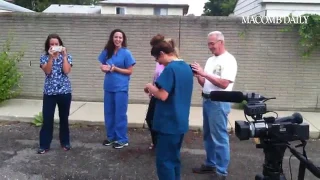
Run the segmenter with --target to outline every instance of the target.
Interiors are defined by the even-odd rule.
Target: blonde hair
[[[161,44],[167,47],[169,47],[173,49],[173,52],[171,51],[176,57],[177,55],[177,58],[180,58],[179,51],[179,50],[176,46],[176,45],[175,41],[171,38],[166,38],[162,35],[160,34],[158,34],[152,38],[150,42],[150,45],[153,47]]]
[[[170,44],[171,44],[174,49],[174,55],[178,57],[176,58],[180,58],[180,56],[179,51],[175,44],[174,40],[171,38],[167,38],[165,39],[164,40],[164,41]]]

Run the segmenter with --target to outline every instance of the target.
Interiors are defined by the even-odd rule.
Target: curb
[[[10,116],[0,116],[0,122],[6,121],[13,122],[22,122],[31,123],[34,118],[35,117],[28,117]],[[81,120],[69,120],[69,124],[72,125],[80,124],[87,125],[95,125],[104,126],[104,122],[100,121],[94,121],[96,122]],[[309,139],[320,139],[320,132],[312,131],[310,131],[309,135]],[[128,123],[128,128],[143,128],[143,123]],[[196,131],[203,131],[203,128],[199,126],[190,125],[189,128],[189,130]],[[228,127],[228,133],[230,134],[234,134],[234,128],[232,127]],[[59,122],[59,119],[54,119],[55,124],[56,123]],[[145,128],[148,128],[147,124],[145,124]]]
[[[30,123],[33,121],[34,117],[30,117],[14,116],[0,116],[0,122],[8,121],[9,122],[21,122]],[[87,125],[95,125],[104,126],[104,122],[100,121],[93,121],[79,120],[75,120],[69,119],[69,124],[72,125],[80,124]],[[131,128],[143,128],[143,125],[144,123],[128,123],[128,127]],[[190,125],[189,128],[189,130],[196,131],[203,131],[203,128],[199,126]],[[232,127],[228,127],[228,132],[233,134],[234,131]],[[60,120],[55,118],[53,122],[58,123],[59,121]],[[145,128],[148,128],[147,124],[145,123]]]

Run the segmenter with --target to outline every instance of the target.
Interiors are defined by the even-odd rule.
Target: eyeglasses
[[[213,46],[222,40],[219,40],[215,42],[208,42],[208,45],[212,45]]]
[[[160,53],[158,55],[154,56],[156,62],[158,62],[159,58],[163,55],[163,52],[160,51]]]

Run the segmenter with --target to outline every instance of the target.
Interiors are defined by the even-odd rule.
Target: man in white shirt
[[[197,63],[192,64],[192,68],[196,72],[195,76],[197,77],[198,82],[203,88],[202,92],[203,102],[203,136],[206,153],[206,159],[204,164],[197,168],[193,168],[193,173],[213,173],[216,180],[217,179],[225,179],[228,173],[228,169],[230,158],[229,139],[229,135],[227,131],[228,115],[231,109],[230,103],[226,102],[211,101],[209,95],[211,91],[232,91],[237,73],[237,62],[233,55],[230,54],[225,48],[224,44],[225,44],[224,36],[220,31],[215,31],[208,34],[208,46],[213,55],[207,61],[204,69]]]

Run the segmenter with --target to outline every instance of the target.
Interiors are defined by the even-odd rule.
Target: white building
[[[99,5],[101,5],[101,14],[106,14],[137,15],[177,15],[182,16],[187,14],[188,13],[189,5],[185,3],[183,3],[179,0],[104,0],[106,1],[101,1],[100,0]]]
[[[51,4],[50,6],[43,11],[43,13],[72,13],[89,14],[101,14],[101,6],[89,5],[74,5],[56,4]]]
[[[256,15],[273,17],[277,16],[280,17],[287,16],[291,14],[294,16],[299,16],[306,13],[311,14],[320,14],[320,0],[238,0],[238,1],[234,10],[234,16],[254,16]]]
[[[0,13],[3,12],[35,12],[31,10],[20,6],[14,4],[9,2],[3,1],[5,0],[0,0]]]

